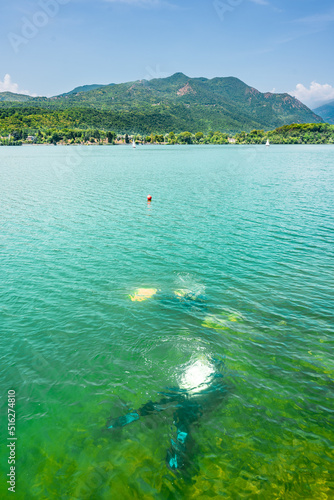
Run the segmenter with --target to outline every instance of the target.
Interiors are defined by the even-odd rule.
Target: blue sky
[[[13,0],[1,6],[0,33],[0,91],[8,90],[36,95],[54,95],[68,91],[79,85],[95,83],[105,84],[167,76],[179,71],[191,76],[235,76],[261,91],[291,92],[312,107],[325,100],[334,100],[334,67],[333,63],[334,35],[334,0],[93,0]]]

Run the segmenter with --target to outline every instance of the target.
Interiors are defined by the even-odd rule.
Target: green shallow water
[[[7,451],[6,395],[9,388],[17,391],[17,499],[24,499],[259,499],[334,499],[333,415],[334,369],[333,332],[334,149],[330,146],[176,147],[141,147],[135,149],[123,147],[29,147],[0,149],[1,347],[1,497],[6,497]],[[227,395],[222,403],[207,409],[192,430],[196,445],[190,475],[176,474],[166,467],[166,452],[175,433],[172,410],[148,416],[116,432],[106,431],[107,421],[157,398],[164,388],[178,386],[186,369],[198,358],[223,360]],[[137,288],[158,289],[157,294],[142,302],[129,299]],[[176,297],[175,290],[189,290],[188,298]],[[154,196],[151,205],[146,202],[147,194]]]

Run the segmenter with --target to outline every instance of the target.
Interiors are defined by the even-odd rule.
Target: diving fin
[[[135,421],[139,419],[139,414],[136,412],[131,412],[129,413],[112,420],[112,424],[107,428],[110,429],[115,428],[122,427]]]
[[[172,438],[171,443],[171,448],[167,452],[167,457],[166,459],[168,467],[172,470],[175,471],[179,470],[183,468],[185,464],[185,444],[188,434],[189,433],[183,432],[178,429],[177,434],[177,438],[176,443]]]

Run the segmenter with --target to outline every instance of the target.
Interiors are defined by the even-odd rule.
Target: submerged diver
[[[165,392],[160,393],[163,397],[157,402],[149,401],[138,409],[118,418],[112,420],[108,425],[108,429],[114,429],[119,428],[138,420],[139,418],[161,412],[170,408],[174,408],[173,418],[173,422],[176,428],[176,437],[171,440],[171,445],[167,453],[166,461],[169,468],[174,471],[180,471],[185,469],[189,463],[189,456],[194,444],[191,434],[191,428],[198,421],[202,415],[218,405],[226,393],[226,387],[223,382],[222,364],[205,358],[194,360],[185,370],[180,381],[179,387],[170,389]]]

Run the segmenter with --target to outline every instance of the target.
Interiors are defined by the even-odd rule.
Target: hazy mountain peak
[[[325,122],[332,124],[334,124],[334,101],[330,101],[313,110],[313,112],[322,117]]]

